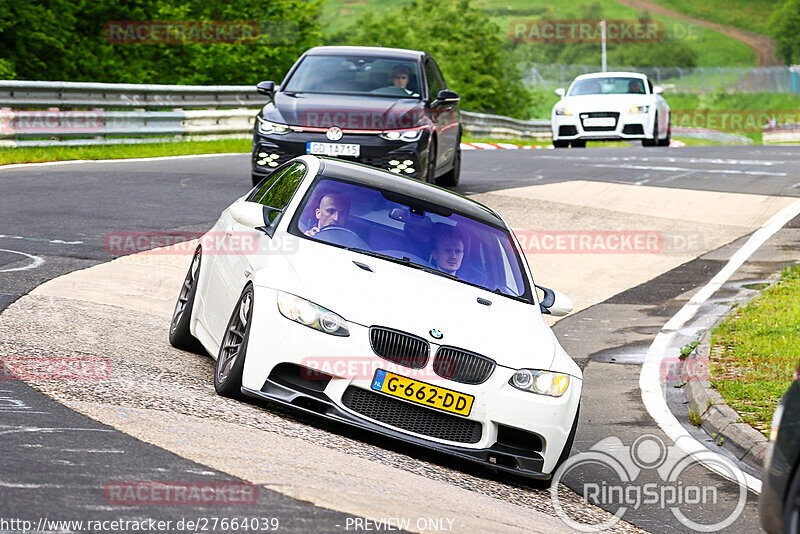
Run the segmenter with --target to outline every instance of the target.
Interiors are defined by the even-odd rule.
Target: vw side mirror
[[[256,87],[258,93],[268,96],[271,100],[274,97],[275,85],[274,81],[263,81],[258,83]]]

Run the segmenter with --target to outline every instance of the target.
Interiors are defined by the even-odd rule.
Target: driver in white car
[[[331,193],[323,196],[315,213],[317,221],[315,225],[303,233],[309,236],[313,236],[325,227],[332,226],[345,226],[349,213],[349,203],[342,195]]]

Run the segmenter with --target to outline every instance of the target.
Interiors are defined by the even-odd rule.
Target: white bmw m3
[[[562,87],[554,91],[562,99],[555,104],[551,113],[551,125],[554,148],[585,147],[587,140],[603,141],[614,140],[640,140],[644,146],[669,146],[671,137],[670,108],[662,96],[663,88],[653,85],[646,75],[632,72],[602,72],[577,76],[566,92]]]
[[[556,291],[536,286],[517,240],[501,217],[490,208],[441,188],[373,168],[332,159],[303,156],[290,161],[224,211],[216,224],[200,241],[177,302],[170,329],[170,342],[179,349],[204,349],[216,358],[214,385],[219,394],[233,396],[240,393],[274,402],[502,470],[546,481],[570,452],[577,424],[582,382],[581,370],[562,348],[541,314],[565,315],[573,308],[568,298]]]

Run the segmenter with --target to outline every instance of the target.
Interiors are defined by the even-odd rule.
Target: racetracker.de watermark
[[[28,380],[37,381],[52,380],[56,381],[93,380],[105,380],[111,376],[111,359],[104,357],[83,355],[73,356],[26,356],[4,355],[0,361],[0,380]]]
[[[287,255],[296,252],[299,240],[294,236],[289,235],[275,236],[271,239],[259,239],[258,231],[233,231],[229,232],[213,231],[204,233],[200,232],[164,232],[118,231],[104,234],[104,248],[106,253],[116,256],[135,254],[170,255],[192,255],[198,245],[202,247],[204,255],[268,254],[279,252]]]
[[[103,35],[106,41],[112,44],[282,44],[291,42],[296,36],[298,27],[296,23],[286,22],[276,23],[268,21],[246,20],[182,20],[164,21],[142,20],[114,20],[106,22],[103,28]]]
[[[444,107],[440,108],[422,110],[418,108],[406,109],[391,109],[385,112],[376,112],[372,109],[366,109],[352,108],[345,110],[332,111],[324,108],[303,110],[300,114],[300,126],[292,129],[315,128],[327,128],[334,126],[347,130],[364,130],[368,131],[397,130],[421,128],[420,124],[424,124],[427,118],[432,118],[439,122],[454,122],[457,118],[455,112],[451,109]]]
[[[661,254],[693,252],[704,250],[704,238],[701,232],[664,232],[656,230],[515,230],[514,232],[525,254]]]
[[[455,375],[457,364],[455,358],[444,355],[438,357],[433,370],[430,365],[420,369],[414,369],[408,366],[402,366],[386,360],[363,356],[311,356],[303,358],[300,362],[301,368],[301,376],[307,380],[327,380],[332,376],[357,380],[372,380],[379,369],[411,378],[427,382],[443,380],[447,377]]]
[[[103,110],[81,111],[65,111],[57,109],[26,111],[3,109],[0,112],[0,134],[6,135],[23,134],[46,134],[50,135],[63,134],[95,133],[101,131],[104,125]]]
[[[258,486],[253,484],[241,482],[172,482],[138,481],[132,482],[115,481],[107,483],[104,487],[104,499],[107,504],[132,506],[147,505],[162,505],[169,506],[180,505],[195,506],[218,505],[251,505],[256,503],[258,499]]]
[[[550,493],[552,503],[559,518],[572,528],[580,532],[598,532],[608,529],[622,519],[629,510],[645,510],[649,517],[657,510],[667,510],[688,530],[700,532],[714,532],[727,529],[739,518],[746,504],[748,490],[744,475],[740,469],[725,457],[706,449],[688,454],[678,443],[668,445],[658,436],[647,434],[638,437],[628,446],[615,436],[603,439],[584,452],[574,455],[561,465],[554,475]],[[613,514],[611,518],[594,522],[583,515],[563,506],[560,492],[569,491],[559,485],[566,479],[585,503],[602,507]],[[709,475],[709,469],[725,475]]]
[[[672,128],[700,128],[712,130],[735,132],[749,132],[754,133],[762,131],[764,127],[774,124],[800,123],[800,111],[794,110],[693,110],[670,110]]]
[[[597,20],[553,20],[520,19],[511,21],[509,25],[509,36],[512,41],[519,43],[601,43],[604,23],[607,43],[660,42],[665,39],[665,28],[661,22],[651,20],[641,21],[636,19],[628,20],[621,19]]]

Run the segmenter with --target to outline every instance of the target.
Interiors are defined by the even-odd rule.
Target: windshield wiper
[[[389,255],[356,247],[347,247],[346,250],[364,254],[389,261],[434,274],[458,281],[463,281],[456,276],[412,261],[407,257],[398,258],[394,256]]]

